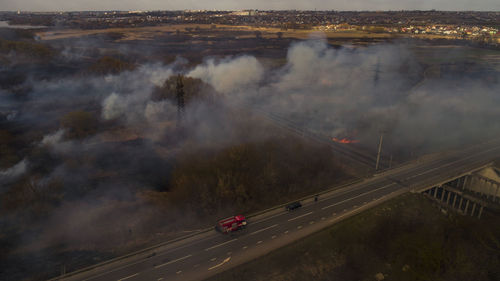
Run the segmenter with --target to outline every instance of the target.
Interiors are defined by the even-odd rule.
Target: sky
[[[257,9],[262,10],[287,10],[291,9],[304,10],[422,10],[431,10],[429,9],[459,11],[463,10],[486,11],[500,11],[500,0],[444,0],[312,0],[308,1],[300,0],[144,0],[140,1],[134,0],[0,0],[0,11],[70,11],[93,10],[182,10],[186,9],[227,10]]]

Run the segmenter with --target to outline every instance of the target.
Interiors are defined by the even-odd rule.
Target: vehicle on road
[[[245,229],[247,225],[246,218],[242,215],[235,215],[237,216],[230,217],[219,221],[215,227],[215,230],[222,233],[228,233],[240,230]]]
[[[291,203],[286,206],[286,210],[289,211],[291,211],[299,208],[302,207],[302,203],[301,205],[300,201],[296,201],[296,202]]]

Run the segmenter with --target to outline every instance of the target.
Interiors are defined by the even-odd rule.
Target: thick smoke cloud
[[[418,147],[428,151],[452,144],[462,144],[498,134],[499,125],[493,121],[500,117],[497,108],[500,103],[498,93],[500,88],[497,81],[484,85],[482,79],[475,77],[454,77],[428,78],[422,77],[423,66],[416,61],[414,52],[406,45],[391,44],[352,49],[348,48],[335,49],[330,47],[323,40],[313,40],[292,45],[289,49],[286,66],[270,75],[272,82],[262,86],[256,91],[246,91],[246,100],[252,102],[255,106],[268,112],[281,115],[315,132],[332,137],[352,136],[356,138],[369,147],[375,147],[379,135],[383,132],[391,144],[401,149]]]
[[[217,62],[212,59],[207,60],[203,65],[200,65],[188,73],[188,76],[201,79],[206,82],[211,84],[218,92],[226,94],[250,87],[255,86],[262,78],[264,70],[263,68],[256,58],[248,56],[244,56],[233,59],[227,59]]]

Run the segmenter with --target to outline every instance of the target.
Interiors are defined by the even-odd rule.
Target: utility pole
[[[379,142],[378,151],[376,162],[375,170],[378,170],[380,161],[381,151],[383,139],[383,133],[381,133]]]
[[[185,103],[184,98],[184,87],[182,79],[182,76],[179,74],[177,78],[177,84],[176,88],[177,94],[176,99],[177,97],[177,125],[176,123],[177,128],[181,128],[182,127]]]

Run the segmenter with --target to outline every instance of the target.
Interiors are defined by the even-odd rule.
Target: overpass
[[[497,211],[500,211],[500,171],[492,165],[486,165],[472,170],[444,181],[433,186],[422,187],[414,191],[420,192],[435,200],[442,206],[446,208],[457,212],[464,215],[477,216],[477,218],[481,218],[484,208]]]
[[[407,192],[422,192],[433,198],[438,198],[443,202],[457,205],[461,198],[450,195],[463,185],[452,185],[463,182],[464,177],[479,179],[482,171],[486,168],[494,169],[492,163],[500,157],[500,139],[464,149],[418,160],[349,185],[332,189],[320,194],[317,202],[311,197],[301,199],[303,207],[297,211],[286,212],[282,205],[248,217],[249,226],[245,231],[234,235],[220,235],[211,228],[189,236],[149,248],[84,269],[58,277],[53,280],[178,280],[201,280],[240,264],[259,257],[269,252],[327,227],[339,221]],[[478,216],[478,212],[483,212],[489,205],[473,208],[473,197],[462,192],[462,206],[468,212]],[[469,206],[465,208],[465,200],[470,200]],[[493,190],[490,183],[489,191]]]

